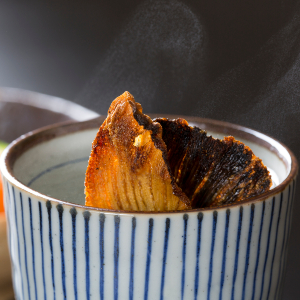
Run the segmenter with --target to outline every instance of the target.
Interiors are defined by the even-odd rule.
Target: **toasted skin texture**
[[[167,148],[162,139],[162,130],[161,125],[153,121],[147,116],[142,113],[141,105],[135,101],[130,93],[126,92],[113,101],[109,109],[107,118],[101,126],[93,143],[85,180],[86,205],[107,209],[138,211],[161,211],[190,209],[191,207],[189,199],[176,184],[167,161]]]
[[[172,173],[177,184],[192,202],[192,208],[212,207],[236,203],[261,194],[270,189],[272,182],[271,177],[266,167],[259,158],[255,156],[249,147],[229,136],[223,140],[215,139],[211,136],[207,136],[206,132],[196,127],[192,128],[188,124],[184,119],[170,120],[161,118],[153,120],[161,125],[163,130],[163,139],[167,147],[168,159]]]

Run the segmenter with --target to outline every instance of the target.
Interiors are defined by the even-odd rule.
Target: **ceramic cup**
[[[291,223],[291,215],[295,190],[295,179],[298,167],[294,155],[281,143],[259,132],[239,126],[212,120],[196,118],[186,118],[191,125],[196,125],[218,138],[231,135],[244,142],[263,160],[270,170],[275,184],[271,190],[260,196],[241,203],[225,207],[184,211],[153,213],[103,210],[84,206],[84,178],[92,142],[103,118],[96,120],[53,127],[27,134],[10,145],[2,157],[1,168],[5,189],[5,201],[8,224],[9,242],[14,286],[16,299],[69,299],[134,300],[219,299],[250,299],[280,299]]]

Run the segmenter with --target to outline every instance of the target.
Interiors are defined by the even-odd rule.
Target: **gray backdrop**
[[[49,1],[2,1],[0,3],[0,85],[27,89],[63,97],[105,114],[111,101],[126,90],[130,91],[143,106],[145,112],[193,115],[232,122],[256,129],[276,138],[290,147],[299,160],[300,153],[300,1],[288,0],[203,0],[170,0],[84,1],[77,3],[71,0]],[[299,249],[300,237],[298,231],[300,220],[297,215],[300,211],[299,196],[295,204],[292,234],[290,244],[288,266],[283,299],[299,299],[300,265]]]

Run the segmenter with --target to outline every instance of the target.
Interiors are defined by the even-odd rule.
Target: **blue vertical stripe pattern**
[[[102,212],[99,216],[100,226],[100,246],[99,244],[100,250],[100,299],[103,300],[104,300],[104,230],[105,216]]]
[[[226,219],[224,236],[223,249],[222,267],[220,285],[219,300],[222,300],[222,296],[224,283],[225,278],[226,262],[227,245],[228,241],[228,233],[230,217],[230,209],[227,209],[226,212]],[[196,298],[194,299],[196,300]]]
[[[22,222],[23,235],[24,249],[25,268],[26,274],[27,283],[28,295],[28,299],[33,299],[31,298],[30,287],[29,278],[28,274],[27,257],[26,239],[25,234],[24,219],[23,202],[22,195],[20,192],[20,202],[21,206]]]
[[[153,218],[150,218],[149,221],[148,238],[147,257],[145,275],[145,279],[144,296],[144,300],[147,300],[148,298],[148,291],[149,283],[150,271],[151,257],[152,247],[152,243],[153,229],[154,223]]]
[[[219,212],[215,211],[213,213],[213,218],[212,235],[211,245],[210,256],[209,274],[208,282],[207,293],[207,300],[210,300],[211,285],[212,279],[213,265],[213,261],[215,242],[216,230],[218,213]]]
[[[163,300],[164,296],[163,295],[164,291],[165,275],[165,271],[167,258],[168,244],[169,237],[170,223],[170,218],[166,218],[165,234],[164,245],[163,263],[162,266],[161,284],[160,295],[160,300]]]
[[[129,299],[132,300],[133,300],[134,284],[134,263],[135,245],[135,239],[136,223],[136,219],[134,216],[132,219],[132,223],[131,242],[131,246],[130,265],[130,273],[129,292]]]
[[[9,252],[11,252],[13,247],[12,245],[13,241],[13,233],[12,228],[13,220],[13,215],[11,214],[6,214],[6,225],[7,233],[6,231],[7,236],[8,248]],[[3,194],[4,190],[4,182],[0,182],[2,184],[2,188],[3,190],[1,191],[3,198],[2,200],[5,207],[5,210],[12,211],[12,207],[11,192],[10,194],[8,183],[7,186],[7,194]],[[14,277],[16,268],[15,265],[15,263],[12,259],[11,261],[11,269],[12,277]]]
[[[34,285],[35,295],[35,299],[37,300],[37,290],[36,281],[35,264],[35,254],[34,241],[33,232],[32,215],[32,209],[31,198],[28,198],[29,207],[30,219],[30,225],[31,239],[32,261],[33,275]]]
[[[3,198],[2,200],[4,205],[4,211],[8,211],[12,213],[10,214],[6,214],[6,236],[8,244],[8,249],[10,253],[12,253],[12,249],[16,247],[13,244],[14,240],[14,236],[13,225],[15,225],[13,219],[13,207],[12,209],[13,201],[11,195],[11,191],[9,190],[9,186],[7,182],[7,193],[5,193],[5,181],[1,181],[3,182],[0,182],[2,186],[2,191],[1,191]],[[14,260],[12,259],[10,260],[11,264],[11,274],[12,278],[14,278],[17,270],[16,266],[19,264]],[[18,300],[20,298],[19,293],[20,295],[20,289],[16,290],[15,282],[13,280],[13,287],[15,291],[15,296]]]
[[[9,211],[12,213],[10,214],[6,214],[6,237],[8,245],[8,250],[11,254],[13,248],[16,248],[13,244],[14,240],[13,221],[13,211],[12,207],[13,203],[11,196],[11,192],[9,189],[8,182],[7,185],[7,195],[4,190],[5,186],[5,181],[1,182],[1,177],[0,179],[0,183],[2,186],[2,191],[1,191],[3,198],[2,200],[4,205],[4,211]],[[18,265],[19,264],[15,262],[16,261],[11,259],[10,261],[11,265],[11,275],[13,279],[15,277],[16,269],[16,265]],[[19,297],[19,293],[20,291],[19,290],[15,292],[15,297],[17,298]],[[13,281],[13,287],[16,291],[15,287],[15,284]]]
[[[86,271],[86,294],[87,300],[91,299],[90,298],[90,267],[89,248],[89,222],[91,213],[88,211],[84,211],[83,215],[85,220],[85,253]]]
[[[253,203],[251,206],[250,221],[248,233],[248,237],[247,248],[245,265],[244,278],[243,282],[242,299],[245,299],[246,283],[247,276],[248,272],[249,261],[250,255],[250,250],[252,234],[253,224],[254,214],[255,210],[255,206]]]
[[[44,300],[47,300],[46,289],[45,278],[45,274],[44,257],[44,252],[43,235],[43,221],[42,210],[41,203],[39,200],[38,204],[39,210],[39,222],[40,234],[41,248],[41,252],[42,268],[42,272],[43,288]]]
[[[181,298],[182,300],[184,296],[185,278],[185,269],[186,251],[187,233],[188,218],[189,218],[188,214],[184,214],[183,218],[184,222],[184,233],[183,238],[182,255],[182,268],[181,285]]]
[[[203,213],[201,212],[197,214],[198,224],[197,239],[196,258],[195,277],[194,296],[194,300],[197,300],[198,293],[199,279],[199,263],[201,244],[201,231],[202,227]]]
[[[274,211],[275,201],[275,197],[273,197],[272,204],[272,209],[270,222],[269,226],[268,235],[267,245],[265,257],[263,272],[262,282],[260,296],[260,300],[262,299],[262,298],[264,287],[265,274],[266,268],[268,257],[269,251],[269,247],[271,234],[272,226]]]
[[[287,253],[287,249],[289,245],[291,236],[290,237],[290,233],[292,222],[292,218],[293,214],[294,202],[295,194],[296,188],[295,190],[296,185],[296,181],[294,178],[292,186],[291,198],[291,203],[289,215],[288,227],[287,240],[285,247],[284,258],[284,269],[282,275],[284,276],[286,272],[286,267]]]
[[[259,235],[258,244],[256,260],[254,275],[253,284],[252,295],[251,300],[254,300],[254,298],[256,290],[256,283],[257,273],[259,262],[260,256],[261,240],[263,225],[265,213],[265,201],[263,201],[262,210],[261,220],[260,227],[260,231]]]
[[[72,208],[71,208],[69,212],[70,212],[72,220],[72,244],[73,262],[73,284],[74,296],[75,300],[78,300],[77,281],[77,262],[76,243],[76,221],[77,211],[74,207]]]
[[[267,300],[269,299],[270,292],[272,280],[273,267],[274,263],[275,256],[277,243],[278,232],[280,219],[281,217],[281,213],[283,197],[283,194],[281,193],[280,205],[279,210],[277,222],[276,232],[274,248],[273,252],[272,263],[270,275],[269,285],[268,289]]]
[[[7,239],[9,251],[11,251],[12,247],[11,242],[12,244],[11,231],[11,224],[10,220],[11,216],[8,214],[6,218],[7,235]],[[11,201],[9,201],[10,195],[9,187],[7,183],[7,192],[8,192],[6,197],[4,197],[3,202],[7,210],[11,210]],[[14,269],[13,263],[12,265],[12,269]],[[2,192],[3,194],[3,191]]]
[[[88,300],[96,295],[101,300],[105,300],[105,291],[113,292],[112,299],[117,300],[124,298],[123,291],[130,300],[140,297],[144,300],[155,298],[162,300],[173,295],[169,289],[170,283],[169,272],[176,272],[171,260],[170,244],[174,234],[181,244],[176,248],[179,266],[179,280],[178,293],[174,296],[182,300],[188,297],[195,300],[203,296],[208,300],[214,298],[221,300],[226,298],[233,300],[257,299],[276,300],[280,295],[288,240],[291,223],[292,204],[295,185],[295,181],[289,185],[285,191],[275,197],[247,206],[246,210],[242,207],[202,212],[184,212],[165,217],[160,215],[162,227],[154,231],[154,217],[126,216],[84,211],[79,219],[78,210],[70,205],[70,219],[64,215],[65,205],[55,203],[56,210],[51,208],[54,202],[46,201],[46,210],[42,210],[45,202],[23,193],[16,197],[14,188],[7,183],[6,205],[8,213],[11,238],[10,247],[16,291],[15,295],[17,300],[33,299],[56,300],[55,282],[60,285],[58,298],[67,299],[74,293],[74,300],[80,299],[79,290],[84,293],[83,297]],[[99,217],[99,236],[97,233],[97,264],[101,265],[99,271],[91,267],[93,263],[90,233],[91,222],[95,216]],[[137,233],[138,227],[145,228],[144,243],[147,237],[147,244],[142,254],[136,252],[140,237]],[[124,250],[129,257],[127,272],[120,268],[120,252]],[[113,235],[107,234],[104,229],[106,217],[113,221]],[[84,243],[84,259],[79,266],[77,244]],[[155,241],[159,243],[161,256],[152,256],[152,250]],[[98,272],[99,282],[95,287],[91,284],[94,272]],[[159,285],[155,291],[151,290],[153,277]],[[110,250],[109,261],[105,261],[105,246]],[[250,272],[250,260],[254,264],[253,277]],[[229,229],[233,226],[237,230],[232,237]],[[125,243],[120,234],[127,231]],[[145,276],[141,278],[137,274],[141,269]],[[154,264],[161,264],[161,269],[153,268]],[[206,213],[209,223],[202,221]],[[53,262],[56,258],[60,259],[58,266]],[[207,267],[206,272],[202,264],[203,258]],[[65,250],[70,246],[70,258]],[[217,257],[220,265],[218,271],[216,267]],[[79,273],[83,273],[83,280],[79,280]],[[105,281],[107,274],[114,276]],[[195,282],[186,281],[192,276]],[[242,285],[237,288],[238,278]],[[204,258],[202,253],[210,253]],[[205,288],[200,290],[200,284]]]
[[[21,272],[22,268],[21,261],[20,248],[20,244],[19,233],[18,226],[19,228],[18,222],[17,211],[16,204],[16,200],[14,187],[12,187],[13,199],[14,203],[14,207],[15,211],[14,210],[15,216],[15,222],[17,237],[18,255],[18,257],[20,272],[23,273]],[[23,280],[21,280],[21,287],[22,299],[24,299],[25,295],[24,296],[24,291]],[[22,273],[21,275],[22,277]],[[7,187],[8,189],[8,186]]]
[[[59,203],[56,207],[59,215],[59,220],[60,242],[61,260],[61,274],[63,293],[64,299],[66,299],[66,291],[65,274],[65,263],[64,250],[64,246],[63,231],[64,233],[63,226],[63,215],[64,209],[62,205],[60,204]]]
[[[293,201],[291,201],[291,203],[289,211],[288,223],[287,236],[287,240],[285,245],[284,256],[284,266],[283,275],[285,271],[287,255],[286,256],[287,250],[287,248],[289,244],[290,236],[291,225],[293,209]],[[294,199],[295,185],[295,180],[293,180],[292,190],[291,195],[292,200]]]
[[[280,280],[282,283],[282,279],[285,273],[286,264],[287,254],[287,248],[289,244],[290,234],[290,229],[292,218],[293,205],[295,186],[295,180],[293,180],[293,183],[291,188],[290,201],[290,205],[288,215],[288,220],[286,237],[286,241],[284,246],[283,263],[283,268],[280,277],[281,278]],[[282,291],[282,285],[283,284],[279,285],[278,297],[279,297]]]
[[[114,218],[115,222],[115,227],[114,246],[114,300],[118,300],[118,275],[119,257],[119,234],[120,222],[120,218],[117,214]]]
[[[243,214],[243,206],[240,207],[239,218],[237,234],[236,248],[235,259],[234,270],[232,286],[231,296],[231,300],[233,300],[234,299],[235,285],[237,273],[239,256],[239,252],[240,240],[242,224]]]
[[[52,232],[52,220],[51,215],[52,205],[50,201],[47,201],[46,204],[48,216],[49,232],[49,241],[51,256],[51,268],[52,280],[53,292],[53,296],[54,300],[56,299],[56,294],[54,276],[54,266],[53,253],[53,249]]]
[[[289,185],[288,193],[288,197],[286,207],[285,222],[284,229],[284,233],[282,245],[281,250],[280,261],[278,277],[276,286],[276,290],[275,295],[278,296],[278,288],[280,284],[280,281],[282,268],[283,252],[286,241],[286,239],[287,231],[286,233],[287,228],[287,224],[289,208],[291,203],[291,197],[290,189],[291,191],[291,186]]]

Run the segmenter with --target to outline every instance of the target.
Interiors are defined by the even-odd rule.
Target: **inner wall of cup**
[[[96,135],[98,128],[81,131],[58,137],[48,141],[39,144],[31,148],[21,155],[15,162],[13,169],[13,174],[16,179],[25,185],[42,194],[61,200],[77,204],[84,205],[85,200],[84,191],[84,180],[92,143]],[[286,179],[290,171],[282,160],[274,153],[267,148],[250,141],[235,136],[235,138],[243,142],[252,149],[255,155],[261,158],[270,171],[276,186]],[[216,138],[223,138],[224,134],[208,131],[208,134]]]
[[[96,127],[95,129],[82,131],[55,138],[37,145],[31,148],[20,156],[16,161],[13,167],[13,171],[15,178],[25,185],[38,192],[57,199],[83,205],[85,201],[84,190],[84,185],[85,173],[87,166],[92,144],[98,130]]]

